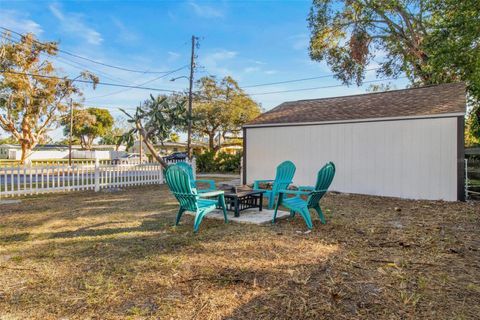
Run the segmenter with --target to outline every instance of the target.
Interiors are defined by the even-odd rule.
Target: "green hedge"
[[[233,155],[223,152],[216,153],[213,151],[208,151],[204,153],[196,156],[197,171],[203,173],[212,173],[216,172],[225,173],[240,173],[240,163],[242,155],[238,154]]]

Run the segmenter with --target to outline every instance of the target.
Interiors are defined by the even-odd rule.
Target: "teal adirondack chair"
[[[175,165],[183,169],[189,176],[192,187],[196,189],[198,193],[204,193],[214,191],[216,190],[216,188],[214,180],[203,179],[199,179],[195,180],[193,174],[193,170],[190,164],[187,163],[182,161],[183,162],[177,162]],[[198,183],[204,183],[208,184],[208,188],[204,189],[199,189],[197,186]]]
[[[190,177],[181,167],[173,165],[167,168],[165,175],[166,182],[170,190],[179,202],[180,207],[176,217],[176,221],[175,225],[178,225],[183,213],[187,211],[195,212],[194,228],[194,232],[198,232],[199,226],[204,216],[215,209],[216,209],[217,205],[223,209],[224,218],[226,223],[228,222],[225,203],[224,192],[219,190],[199,195],[194,187],[192,188]],[[204,197],[217,197],[217,200],[202,198]]]
[[[279,195],[276,203],[273,220],[273,224],[276,218],[278,207],[281,205],[289,209],[292,217],[294,217],[296,212],[300,213],[307,225],[308,229],[312,229],[313,225],[311,219],[309,209],[313,209],[317,212],[322,223],[325,224],[325,218],[320,206],[320,201],[327,191],[335,175],[335,163],[329,162],[318,172],[316,184],[314,187],[302,186],[298,187],[298,190],[279,190]],[[306,200],[302,200],[301,195],[306,195],[308,196]],[[288,193],[296,196],[287,198]]]
[[[279,190],[287,189],[290,183],[292,182],[296,169],[295,165],[290,161],[285,161],[277,166],[275,180],[258,180],[254,181],[253,190],[265,190],[264,197],[268,198],[268,208],[271,209],[274,207],[275,199],[278,194]],[[272,190],[261,189],[260,186],[261,183],[268,183],[273,181]]]

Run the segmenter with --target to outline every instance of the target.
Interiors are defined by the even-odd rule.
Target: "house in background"
[[[276,165],[286,160],[292,160],[297,166],[294,185],[313,185],[318,171],[327,161],[334,161],[337,171],[331,189],[342,192],[419,199],[440,199],[452,201],[464,200],[464,119],[466,108],[466,94],[464,82],[341,97],[286,102],[263,114],[244,127],[244,152],[243,183],[251,183],[257,179],[274,178]]]
[[[243,150],[243,139],[238,139],[238,143],[237,141],[233,142],[227,142],[221,145],[219,152],[222,152],[227,153],[232,155],[237,154],[237,155],[241,153]]]
[[[8,159],[9,157],[10,150],[16,150],[18,146],[19,145],[7,144],[1,144],[0,147],[0,159]]]
[[[82,150],[81,146],[77,145],[72,145],[72,157],[76,159],[93,159],[97,158],[102,160],[113,159],[126,155],[125,148],[124,146],[119,146],[118,148],[114,145],[94,145],[92,150]],[[68,158],[69,149],[68,145],[43,144],[45,145],[37,145],[29,156],[28,160],[47,160],[64,159]],[[17,144],[4,144],[0,146],[0,159],[19,160],[21,159],[21,146]]]
[[[187,142],[165,142],[162,144],[156,144],[155,147],[159,152],[161,156],[167,156],[173,153],[180,152],[187,152]],[[196,154],[201,154],[207,150],[207,145],[203,143],[199,142],[193,142],[192,144],[193,152]],[[129,150],[133,153],[140,153],[140,145],[139,141],[135,141],[133,147]],[[142,145],[142,152],[147,155],[151,154],[144,142]]]
[[[220,148],[219,148],[218,152],[222,152],[233,155],[236,154],[240,154],[243,150],[243,137],[235,135],[228,135],[224,137],[222,135],[218,134],[216,138],[215,138],[218,144],[220,144]]]

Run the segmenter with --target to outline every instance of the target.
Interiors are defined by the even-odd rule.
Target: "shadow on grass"
[[[235,241],[235,237],[251,237],[256,231],[250,227],[247,231],[243,226],[212,219],[205,219],[202,223],[198,234],[193,233],[193,217],[187,215],[183,216],[179,226],[174,226],[176,211],[167,211],[160,214],[154,214],[142,217],[135,221],[125,221],[103,222],[89,225],[70,231],[39,233],[35,234],[34,240],[28,233],[12,235],[2,241],[24,241],[29,247],[22,250],[22,255],[27,258],[36,259],[50,258],[49,252],[54,251],[56,256],[74,256],[80,259],[93,260],[97,259],[108,260],[112,263],[125,265],[131,263],[135,263],[149,256],[176,253],[186,250],[197,250],[204,244],[226,241]],[[124,223],[138,223],[138,226],[112,228],[104,227],[113,224],[121,224]],[[40,241],[33,246],[27,244],[32,241]]]
[[[65,238],[90,237],[99,237],[103,236],[136,232],[140,232],[159,231],[168,224],[166,223],[168,222],[151,219],[149,217],[144,218],[139,226],[133,227],[106,228],[96,229],[96,228],[105,226],[111,224],[117,224],[122,223],[117,221],[115,222],[105,222],[92,225],[84,227],[71,231],[65,231],[52,233],[42,235],[52,239]]]
[[[74,218],[97,217],[101,215],[114,215],[126,211],[130,211],[136,206],[139,212],[148,209],[156,209],[160,210],[173,208],[176,200],[171,196],[165,185],[154,185],[152,186],[134,187],[113,193],[87,191],[67,193],[43,194],[33,196],[23,199],[22,204],[10,205],[3,208],[2,217],[15,221],[17,228],[35,228],[59,220],[70,220]],[[143,193],[147,193],[154,196],[143,202]]]
[[[7,243],[12,242],[20,242],[28,240],[30,233],[28,232],[23,232],[21,233],[17,233],[9,235],[4,236],[0,236],[0,243],[3,242]]]

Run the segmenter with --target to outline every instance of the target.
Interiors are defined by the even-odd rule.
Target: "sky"
[[[357,94],[365,92],[368,85],[361,87],[352,86],[267,94],[269,92],[337,85],[342,83],[332,77],[298,82],[255,87],[247,86],[332,74],[326,64],[310,60],[308,53],[309,33],[307,18],[312,1],[106,1],[16,1],[0,0],[0,26],[22,33],[32,32],[42,41],[58,41],[60,49],[100,62],[142,72],[129,72],[100,65],[62,53],[51,59],[59,69],[58,74],[76,77],[83,70],[89,70],[99,76],[102,82],[132,85],[139,85],[149,81],[144,86],[162,89],[183,91],[189,86],[186,78],[180,78],[172,83],[171,77],[189,76],[188,67],[192,34],[199,38],[196,78],[208,75],[214,75],[220,78],[230,74],[266,111],[285,101]],[[85,105],[109,109],[114,117],[120,116],[119,107],[131,110],[153,92],[145,90],[110,87],[99,85],[94,91],[89,85],[80,85],[84,93]],[[183,68],[170,75],[160,78],[163,74],[143,72],[169,71]],[[54,140],[62,139],[62,131],[58,129],[50,133]],[[404,88],[407,83],[403,80],[393,81],[396,88]],[[364,80],[375,80],[375,71],[370,71]]]

